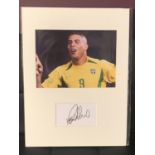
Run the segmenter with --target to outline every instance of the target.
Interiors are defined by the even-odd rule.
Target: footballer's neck
[[[80,65],[84,64],[87,60],[87,55],[83,55],[80,59],[72,59],[72,63],[75,65]]]

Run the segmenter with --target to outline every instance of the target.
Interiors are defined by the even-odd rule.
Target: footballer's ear
[[[85,49],[88,50],[88,44],[86,42]]]

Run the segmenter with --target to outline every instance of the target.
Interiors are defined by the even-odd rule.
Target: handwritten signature
[[[77,104],[74,104],[72,108],[70,109],[67,120],[67,125],[72,124],[73,121],[75,121],[79,120],[83,118],[89,118],[90,116],[90,112],[87,108],[85,112],[83,112],[82,106]]]

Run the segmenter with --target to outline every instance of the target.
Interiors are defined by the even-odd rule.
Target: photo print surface
[[[116,71],[116,30],[107,31],[109,30],[104,31],[86,30],[73,30],[75,31],[69,30],[36,30],[36,77],[37,87],[50,88],[96,88],[115,87]],[[38,85],[38,81],[40,82]]]

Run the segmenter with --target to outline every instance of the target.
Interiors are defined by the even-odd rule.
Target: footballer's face
[[[68,48],[69,54],[71,58],[71,59],[75,59],[78,60],[82,58],[83,56],[87,56],[87,51],[88,47],[87,43],[87,39],[83,36],[77,34],[73,34],[69,36],[68,41]]]

